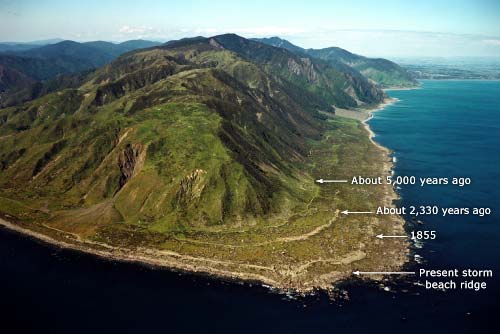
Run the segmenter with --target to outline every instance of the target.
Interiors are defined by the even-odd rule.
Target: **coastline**
[[[267,268],[251,265],[237,264],[225,261],[208,258],[195,257],[171,251],[149,248],[139,248],[130,249],[97,242],[81,238],[73,234],[38,224],[28,227],[23,222],[15,223],[10,222],[0,217],[0,225],[8,229],[58,247],[82,252],[113,261],[127,262],[153,266],[171,270],[209,276],[218,279],[223,279],[253,283],[257,282],[262,285],[270,286],[280,291],[293,291],[300,294],[306,294],[317,288],[328,290],[333,287],[334,283],[353,278],[351,272],[338,272],[333,276],[325,277],[313,284],[307,284],[303,286],[288,286],[284,282],[274,280],[271,275],[267,274]],[[370,109],[362,110],[363,119],[361,122],[372,144],[384,153],[381,168],[383,173],[391,173],[393,164],[389,149],[377,143],[373,139],[374,133],[366,122],[373,117],[372,113],[379,111],[398,100],[387,98],[384,102]],[[408,243],[401,245],[402,253],[395,255],[394,261],[388,266],[398,268],[406,264],[409,251]],[[380,205],[392,206],[395,200],[399,198],[397,194],[391,186],[386,186],[385,195]],[[404,220],[400,216],[390,219],[394,222],[393,231],[404,233]],[[363,277],[367,279],[381,279],[380,275]],[[243,270],[247,265],[257,272],[250,272]]]
[[[374,116],[374,113],[384,110],[385,108],[398,102],[400,99],[387,97],[383,102],[371,108],[351,110],[340,109],[340,114],[338,112],[339,108],[336,109],[336,113],[338,116],[350,118],[357,120],[362,124],[368,135],[370,142],[384,154],[388,158],[383,160],[382,165],[383,171],[392,174],[395,166],[392,156],[393,151],[375,141],[374,138],[376,134],[370,127],[368,123]],[[390,191],[386,192],[386,195],[380,205],[384,205],[392,207],[394,206],[394,202],[400,200],[400,196],[392,186],[389,186]],[[397,215],[392,218],[395,224],[395,230],[396,234],[406,235],[407,233],[405,229],[407,222],[402,215]],[[411,243],[405,241],[406,246],[405,253],[406,260],[398,265],[401,268],[409,263],[409,257],[411,253]],[[367,280],[372,279],[376,280],[381,278],[383,276],[377,275],[367,275],[363,278]],[[407,90],[420,89],[421,86],[413,88],[403,88],[399,90]]]
[[[389,106],[399,101],[397,98],[391,98],[387,97],[379,104],[371,108],[362,109],[362,108],[351,110],[352,109],[335,108],[335,115],[342,117],[350,118],[357,120],[361,122],[368,133],[370,141],[377,147],[390,155],[391,151],[389,149],[381,145],[375,141],[373,139],[376,135],[370,127],[368,123],[373,117],[373,113],[380,111]],[[406,88],[403,90],[407,90]]]
[[[368,114],[366,118],[361,122],[366,130],[369,134],[370,141],[378,148],[386,153],[390,158],[384,166],[384,170],[389,170],[392,174],[395,167],[395,160],[391,157],[393,151],[375,141],[374,138],[376,134],[371,128],[368,122],[374,117],[373,113],[381,111],[388,106],[392,105],[400,101],[398,98],[387,98],[382,104],[374,108],[367,110]],[[393,218],[399,223],[401,228],[399,232],[403,235],[407,235],[408,233],[405,228],[410,221],[405,219],[402,215],[398,215]],[[411,264],[411,257],[413,253],[414,246],[412,242],[406,242],[406,254],[408,257],[408,259],[401,267]],[[401,200],[400,194],[391,186],[391,195],[392,193],[391,203]],[[419,86],[414,88],[388,89],[389,90],[408,90],[423,89]],[[394,207],[394,204],[390,205]]]
[[[178,253],[151,249],[142,249],[130,250],[105,244],[98,244],[90,241],[82,240],[73,240],[69,234],[63,236],[67,241],[60,240],[43,233],[35,231],[31,229],[23,227],[0,218],[0,226],[6,229],[37,240],[49,245],[92,255],[106,260],[147,265],[172,271],[182,272],[201,275],[234,281],[242,281],[250,283],[258,282],[262,285],[267,285],[282,289],[276,282],[264,276],[247,273],[237,273],[229,271],[225,271],[199,265],[200,266],[186,264],[181,262],[183,258],[190,257]],[[103,248],[99,249],[90,245],[97,245]],[[309,290],[299,291],[305,293]]]
[[[373,117],[373,113],[380,111],[389,106],[400,101],[396,98],[386,98],[383,103],[376,107],[371,109],[368,109],[365,111],[366,115],[365,119],[363,119],[361,123],[362,123],[365,128],[368,132],[370,141],[376,146],[389,154],[392,153],[391,150],[386,147],[381,145],[378,143],[373,139],[376,135],[370,127],[368,123]],[[392,168],[394,166],[391,166],[391,170]]]
[[[365,110],[366,115],[365,119],[361,121],[362,125],[368,133],[369,138],[372,144],[376,145],[375,146],[386,154],[388,158],[383,165],[383,170],[392,173],[394,167],[394,162],[391,156],[393,152],[388,148],[380,144],[373,139],[376,135],[374,131],[370,127],[368,123],[373,117],[373,113],[380,111],[389,106],[400,101],[396,98],[386,98],[383,103],[373,108]],[[399,194],[391,187],[392,190],[390,195],[391,203],[395,201],[400,199]],[[398,220],[402,221],[404,226],[406,220],[401,216],[396,216],[399,218]]]

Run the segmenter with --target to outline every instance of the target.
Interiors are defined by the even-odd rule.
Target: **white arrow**
[[[364,211],[366,212],[357,212],[353,211],[345,210],[340,213],[347,215],[350,214],[370,214],[373,212]]]
[[[381,234],[377,235],[376,234],[376,238],[382,239],[385,238],[408,238],[408,236],[402,235],[393,235],[389,236]]]
[[[349,181],[347,180],[329,180],[321,179],[317,179],[316,182],[321,184],[326,183],[346,183]]]
[[[379,272],[375,271],[371,272],[355,271],[354,270],[353,274],[358,276],[361,275],[376,275],[374,274],[381,275],[415,275],[415,272]]]

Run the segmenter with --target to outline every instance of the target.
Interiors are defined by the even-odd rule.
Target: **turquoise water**
[[[393,150],[397,158],[395,174],[429,177],[470,177],[473,184],[461,188],[450,186],[419,187],[403,186],[399,191],[402,197],[399,205],[478,206],[492,208],[492,214],[486,217],[458,216],[445,219],[439,216],[419,217],[425,224],[409,223],[407,229],[431,229],[437,231],[437,239],[426,243],[414,251],[423,257],[423,264],[414,263],[408,268],[449,269],[459,268],[493,269],[495,276],[487,281],[488,290],[479,292],[443,292],[428,290],[414,284],[419,281],[414,279],[383,282],[391,288],[389,292],[374,284],[352,281],[345,285],[351,299],[331,302],[327,295],[321,294],[294,301],[258,286],[241,285],[130,264],[112,262],[42,244],[11,232],[0,229],[0,330],[11,327],[16,329],[6,332],[95,333],[142,333],[159,332],[178,333],[392,333],[476,333],[497,332],[491,328],[499,326],[500,270],[500,206],[500,82],[472,81],[426,81],[420,90],[390,92],[399,102],[375,114],[369,124],[378,136],[374,139]]]

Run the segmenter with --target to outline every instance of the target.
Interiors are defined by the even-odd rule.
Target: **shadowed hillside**
[[[33,92],[37,90],[40,83],[53,79],[60,75],[74,74],[96,69],[114,60],[122,54],[141,48],[146,48],[158,45],[160,43],[142,40],[132,40],[117,44],[100,41],[81,43],[70,41],[65,41],[41,46],[28,44],[14,45],[7,44],[0,48],[0,69],[0,93],[10,90],[10,94],[4,94],[0,100],[0,104],[5,105],[4,100],[9,99],[11,104],[26,101],[29,96],[38,97]]]

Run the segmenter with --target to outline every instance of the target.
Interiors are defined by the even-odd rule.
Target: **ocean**
[[[15,328],[16,332],[86,333],[90,332],[239,333],[407,333],[477,333],[488,332],[500,325],[498,301],[500,297],[500,200],[500,81],[422,81],[422,89],[387,92],[400,101],[374,114],[369,124],[376,135],[375,140],[393,151],[396,158],[395,176],[470,178],[471,185],[403,185],[398,189],[401,199],[398,205],[407,207],[424,205],[443,207],[491,208],[491,213],[482,217],[475,215],[420,215],[418,221],[407,215],[407,231],[436,230],[436,239],[427,241],[412,250],[417,260],[409,264],[408,270],[432,269],[484,269],[493,271],[493,277],[482,279],[488,287],[480,291],[446,291],[426,290],[419,277],[369,283],[354,280],[343,285],[350,298],[332,301],[324,292],[299,299],[271,292],[264,287],[223,281],[132,264],[113,262],[72,251],[59,249],[0,228],[0,328]]]

